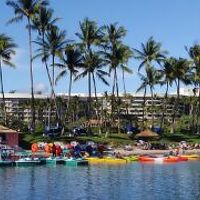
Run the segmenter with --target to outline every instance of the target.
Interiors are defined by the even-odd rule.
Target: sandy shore
[[[135,155],[153,154],[168,154],[169,152],[169,150],[149,150],[135,149],[130,151],[122,149],[116,149],[115,152],[119,152],[120,154],[124,156]],[[192,150],[185,150],[185,154],[200,154],[200,149],[194,149]]]

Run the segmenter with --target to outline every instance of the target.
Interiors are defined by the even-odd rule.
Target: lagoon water
[[[200,162],[194,162],[185,162],[174,164],[167,164],[159,165],[134,163],[123,165],[96,165],[85,167],[69,167],[60,165],[54,166],[19,167],[0,168],[0,200],[53,200],[133,200],[180,200],[196,200],[200,199]]]

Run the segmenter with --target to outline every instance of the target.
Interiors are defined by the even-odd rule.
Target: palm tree
[[[139,74],[141,78],[142,82],[140,87],[137,89],[137,93],[138,92],[143,89],[144,89],[144,95],[143,112],[143,121],[144,121],[145,109],[145,103],[146,97],[147,87],[148,85],[150,90],[151,96],[151,104],[152,120],[152,127],[154,127],[154,86],[159,83],[161,78],[161,73],[160,75],[159,71],[154,68],[150,66],[147,66],[146,69],[146,76],[142,74]],[[143,123],[143,129],[144,127],[144,122]]]
[[[164,101],[162,111],[161,124],[160,126],[162,129],[165,121],[165,115],[167,104],[168,94],[169,86],[172,86],[173,76],[172,77],[173,73],[172,74],[173,67],[172,63],[173,63],[171,59],[166,59],[163,64],[162,66],[161,64],[161,68],[162,69],[158,70],[161,74],[162,76],[162,80],[160,82],[161,87],[162,85],[166,84],[166,89],[164,97]]]
[[[114,97],[115,93],[115,89],[116,89],[117,97],[119,96],[118,79],[117,74],[117,69],[120,65],[124,63],[120,62],[124,59],[125,55],[125,46],[123,46],[122,41],[126,34],[126,31],[123,26],[118,26],[117,23],[114,23],[104,27],[104,43],[103,47],[104,49],[104,53],[105,59],[108,65],[109,65],[109,69],[110,73],[113,73],[113,77],[112,94]],[[129,48],[127,47],[126,47],[127,49]]]
[[[79,44],[83,54],[86,59],[87,61],[88,59],[92,53],[91,52],[96,45],[100,44],[100,43],[102,39],[102,33],[101,28],[98,28],[97,23],[94,21],[92,21],[87,18],[82,22],[80,22],[80,32],[78,33],[76,33],[76,35],[80,40],[81,41],[80,44]],[[88,101],[88,112],[87,110],[88,115],[88,119],[90,118],[91,96],[91,73],[88,73]],[[87,63],[86,65],[88,65]]]
[[[134,50],[135,54],[136,54],[135,58],[138,60],[141,60],[141,62],[138,68],[138,71],[140,71],[142,67],[146,65],[150,65],[153,62],[155,62],[160,65],[165,59],[165,55],[167,54],[167,51],[162,51],[161,48],[161,43],[157,42],[152,38],[154,37],[150,37],[146,43],[147,44],[141,43],[141,50],[135,49]]]
[[[78,72],[79,67],[83,67],[83,57],[79,49],[74,45],[67,45],[65,48],[64,53],[60,55],[60,59],[61,63],[55,65],[61,69],[61,70],[56,79],[56,82],[62,78],[62,77],[67,75],[68,71],[69,73],[69,79],[68,96],[67,109],[69,112],[69,107],[70,103],[72,86],[73,79],[73,75],[75,77]]]
[[[172,72],[173,82],[175,82],[177,89],[177,96],[176,100],[174,104],[174,110],[172,122],[172,127],[171,132],[174,132],[176,120],[176,116],[179,109],[180,90],[180,86],[181,82],[184,84],[188,84],[192,81],[190,81],[191,77],[191,69],[190,67],[191,63],[186,59],[180,58],[178,59],[174,58],[170,58],[172,63]]]
[[[194,85],[194,96],[196,96],[198,94],[198,106],[196,110],[197,122],[197,133],[200,133],[200,45],[196,44],[195,45],[191,47],[188,49],[186,49],[189,55],[193,62],[192,65],[192,81]],[[197,92],[198,90],[198,93]]]
[[[103,29],[104,33],[104,42],[102,46],[104,51],[103,53],[107,64],[109,67],[109,73],[112,74],[113,79],[112,90],[111,111],[113,120],[114,122],[114,110],[115,92],[117,97],[117,101],[119,104],[119,92],[118,75],[117,71],[120,67],[122,69],[124,88],[124,92],[126,93],[125,85],[124,74],[125,71],[130,73],[132,72],[127,66],[128,61],[131,56],[132,56],[132,52],[130,48],[128,46],[124,45],[122,40],[125,36],[126,35],[126,31],[124,27],[123,26],[119,26],[117,25],[119,24],[115,23],[104,27]],[[120,110],[118,106],[117,108],[118,122],[118,133],[120,130],[120,120],[119,116],[120,114]]]
[[[31,21],[33,18],[36,11],[39,7],[44,7],[48,5],[48,1],[46,0],[19,0],[15,1],[7,0],[6,3],[9,6],[13,8],[15,16],[10,20],[9,21],[8,23],[16,23],[22,20],[23,20],[24,16],[27,20],[28,35],[29,45],[29,58],[30,72],[31,90],[32,101],[31,105],[32,119],[31,126],[34,133],[35,127],[35,105],[34,101],[33,74],[32,57],[33,59],[32,52],[32,38],[31,25]]]
[[[125,45],[121,45],[121,50],[122,54],[121,58],[122,58],[121,62],[122,76],[123,87],[124,91],[124,95],[126,96],[126,92],[125,77],[125,73],[131,74],[134,72],[128,67],[128,63],[129,59],[133,56],[133,53],[129,47]]]
[[[52,81],[50,83],[52,88],[51,95],[51,99],[52,99],[54,95],[54,100],[55,98],[54,88],[55,86],[55,60],[56,56],[59,56],[64,48],[64,44],[65,45],[67,41],[65,39],[66,32],[64,31],[60,31],[58,27],[54,26],[51,26],[50,30],[49,30],[45,33],[45,37],[44,41],[43,38],[39,37],[36,43],[41,47],[36,51],[38,52],[37,56],[43,56],[43,60],[45,56],[46,61],[47,60],[51,57],[52,74],[51,78],[48,79]],[[56,116],[60,123],[60,115],[58,111],[58,108],[56,108]],[[51,108],[49,112],[50,114],[51,112]],[[56,102],[55,105],[56,107]],[[50,122],[49,123],[50,125]]]
[[[5,125],[7,125],[7,121],[6,108],[5,100],[4,89],[3,80],[2,63],[11,67],[15,67],[15,66],[11,61],[13,55],[15,55],[15,50],[13,50],[17,47],[16,45],[13,41],[13,39],[9,37],[4,34],[0,34],[0,77],[1,91],[3,99],[3,103],[4,117],[4,121]]]
[[[48,78],[52,93],[54,103],[56,111],[57,114],[58,112],[58,107],[56,101],[56,97],[54,89],[53,81],[52,81],[49,69],[47,59],[48,61],[48,56],[47,51],[45,48],[45,34],[48,33],[46,32],[51,30],[51,29],[58,20],[58,18],[52,19],[53,17],[53,10],[45,8],[46,7],[41,7],[36,14],[33,19],[33,29],[36,29],[38,32],[40,37],[36,38],[39,40],[34,42],[42,47],[42,48],[40,52],[36,57],[38,56],[42,57],[42,62],[44,62]],[[48,124],[49,127],[51,125],[49,124]],[[50,123],[50,121],[48,122]]]
[[[83,62],[83,68],[82,66],[83,71],[79,74],[76,76],[75,80],[77,80],[86,76],[88,77],[88,88],[90,96],[91,98],[92,83],[93,81],[94,93],[95,91],[96,106],[96,110],[98,110],[97,106],[98,102],[97,96],[96,81],[95,77],[99,78],[101,81],[107,85],[109,85],[110,84],[106,81],[105,76],[106,76],[110,75],[106,72],[102,70],[102,67],[105,65],[103,60],[97,52],[94,52],[90,51],[90,53],[85,56]],[[98,114],[97,115],[98,117]]]

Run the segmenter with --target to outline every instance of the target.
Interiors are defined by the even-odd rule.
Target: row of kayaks
[[[0,160],[0,166],[32,166],[45,164],[49,165],[62,164],[69,166],[78,166],[92,164],[123,164],[135,161],[143,162],[148,163],[173,163],[183,161],[193,160],[197,160],[200,159],[200,156],[197,154],[191,154],[191,155],[171,156],[152,156],[148,155],[136,156],[132,156],[120,158],[110,157],[101,157],[103,158],[96,157],[80,158],[76,159],[72,158],[68,159],[68,158],[57,157],[53,158],[52,157],[46,158],[22,158],[15,161],[8,161],[10,160],[4,161]]]
[[[87,159],[89,163],[98,164],[106,163],[121,164],[131,162],[133,161],[157,163],[172,163],[182,161],[195,160],[199,160],[200,158],[200,156],[197,154],[193,154],[189,155],[173,156],[154,156],[146,155],[138,156],[134,156],[119,158],[106,157],[102,158],[92,157],[87,158]]]

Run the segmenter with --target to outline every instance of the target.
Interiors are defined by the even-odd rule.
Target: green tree
[[[72,89],[73,77],[75,77],[81,67],[83,67],[83,57],[80,51],[76,45],[67,45],[64,50],[63,54],[60,55],[60,63],[56,64],[61,70],[56,79],[56,82],[62,78],[67,75],[68,71],[69,73],[69,80],[68,95],[67,108],[69,114],[69,110],[68,110],[70,105],[71,93]]]
[[[54,84],[51,78],[50,69],[49,71],[48,62],[49,53],[47,48],[46,50],[45,39],[45,34],[47,34],[47,32],[51,30],[51,29],[55,24],[58,20],[58,18],[53,19],[53,11],[52,9],[48,9],[44,7],[41,7],[35,15],[33,21],[33,28],[37,30],[39,35],[39,36],[35,42],[37,44],[42,48],[39,50],[39,54],[36,55],[37,58],[38,56],[42,58],[42,62],[44,62],[46,71],[51,89],[52,93],[52,96],[57,115],[58,117],[58,108],[56,100],[56,97],[54,88]],[[49,122],[48,126],[50,126],[50,119]]]
[[[94,21],[92,21],[87,18],[82,22],[81,21],[79,25],[80,27],[80,32],[76,33],[76,36],[80,39],[80,43],[79,44],[86,61],[87,61],[91,54],[92,55],[93,53],[93,49],[98,45],[99,45],[102,39],[102,35],[101,28],[98,27],[96,22]],[[87,101],[88,101],[87,113],[87,117],[88,119],[90,118],[91,104],[91,94],[92,90],[91,85],[92,75],[90,71],[88,71],[88,97]],[[89,64],[85,64],[85,66],[87,65]]]
[[[29,45],[29,56],[30,74],[31,88],[32,104],[31,109],[32,115],[32,119],[31,126],[34,133],[35,125],[35,105],[34,101],[33,74],[33,65],[32,59],[33,61],[32,48],[32,39],[31,22],[36,12],[39,7],[43,7],[48,5],[48,1],[46,0],[19,0],[15,1],[7,0],[6,3],[9,6],[14,9],[14,14],[15,16],[7,23],[16,23],[23,20],[24,16],[27,20],[28,35]]]
[[[2,64],[4,64],[11,67],[15,67],[15,66],[11,61],[13,55],[15,55],[15,48],[17,47],[12,38],[11,38],[4,34],[0,34],[0,78],[1,90],[3,102],[4,118],[4,122],[6,126],[7,124],[7,119],[6,108],[5,99],[4,90],[3,77]]]
[[[141,62],[138,68],[138,71],[140,71],[143,66],[147,66],[151,64],[153,62],[155,62],[160,65],[165,59],[165,57],[167,53],[167,51],[160,50],[162,46],[161,43],[157,42],[152,38],[154,37],[150,37],[146,43],[141,43],[141,50],[135,49],[134,47],[135,56],[134,56],[136,59],[141,61]]]
[[[197,120],[196,130],[199,135],[200,131],[200,45],[198,44],[196,44],[194,45],[188,49],[186,49],[189,55],[193,62],[192,65],[192,77],[191,79],[194,85],[194,96],[198,95],[198,106],[196,106],[196,114]]]
[[[191,64],[187,59],[181,58],[178,59],[174,58],[170,58],[172,63],[172,75],[173,79],[172,79],[176,86],[177,90],[177,97],[175,103],[174,101],[174,106],[172,119],[172,123],[171,132],[174,133],[176,121],[176,119],[179,109],[180,91],[180,84],[182,83],[187,85],[188,84],[191,82],[191,67],[190,69]]]
[[[54,90],[55,92],[55,60],[62,52],[67,42],[65,39],[66,33],[65,31],[61,31],[58,27],[54,26],[51,26],[49,30],[45,33],[45,37],[44,42],[42,37],[38,38],[37,44],[41,46],[42,47],[37,50],[38,53],[37,56],[43,55],[47,58],[44,59],[51,59],[52,75],[50,81],[51,79],[52,86],[51,97],[51,101],[53,98],[53,92],[55,97],[55,95]],[[56,108],[56,114],[57,120],[61,123],[60,115],[58,111],[58,108]],[[50,108],[49,113],[51,113],[51,105]],[[49,123],[47,124],[51,124],[50,121],[50,117],[49,119]],[[55,106],[56,104],[56,99],[55,101]],[[52,101],[51,102],[52,105]]]

